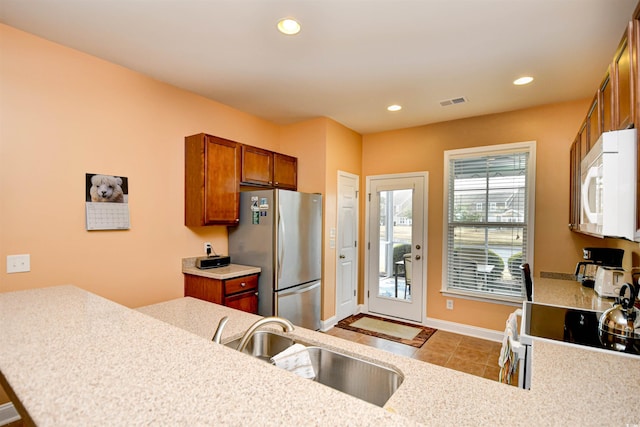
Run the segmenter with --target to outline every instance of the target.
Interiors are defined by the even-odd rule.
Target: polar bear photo
[[[122,187],[123,183],[123,179],[121,177],[97,174],[92,176],[90,181],[91,185],[89,192],[90,194],[91,202],[125,203],[125,194]]]

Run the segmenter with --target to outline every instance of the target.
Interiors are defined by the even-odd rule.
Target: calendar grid
[[[95,230],[121,230],[130,228],[130,223],[128,203],[114,203],[92,202],[86,202],[86,228],[88,231]]]

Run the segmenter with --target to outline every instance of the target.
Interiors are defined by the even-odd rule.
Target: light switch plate
[[[7,255],[7,273],[30,272],[30,254],[21,254],[19,255]]]

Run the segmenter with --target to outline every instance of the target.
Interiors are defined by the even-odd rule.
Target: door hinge
[[[371,297],[370,296],[370,291],[367,291],[367,298]]]
[[[368,242],[368,246],[367,249],[370,250],[370,242]]]
[[[357,241],[354,241],[354,247],[357,247]]]
[[[368,193],[368,200],[370,203],[371,199],[371,193]]]
[[[357,199],[359,194],[359,190],[356,190],[355,193],[355,198]]]
[[[356,297],[356,290],[354,289],[353,293],[354,291],[354,297]]]

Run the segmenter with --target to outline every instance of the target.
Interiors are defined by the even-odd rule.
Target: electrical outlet
[[[446,308],[449,310],[453,310],[454,306],[454,304],[453,300],[449,299],[447,299],[446,302]]]
[[[7,255],[7,273],[30,272],[30,254],[21,254],[19,255]]]
[[[204,245],[204,252],[208,254],[212,252],[212,246],[210,242],[205,242]]]

